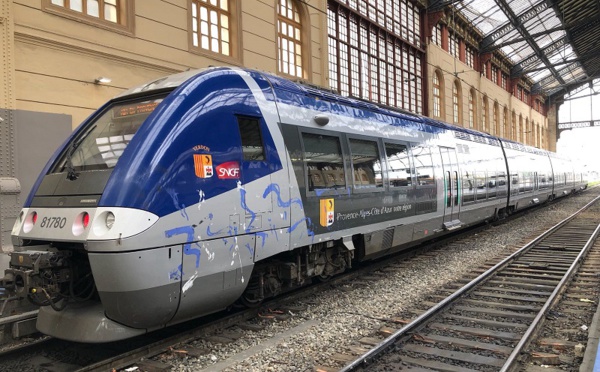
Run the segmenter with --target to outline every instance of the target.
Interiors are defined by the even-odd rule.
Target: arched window
[[[482,101],[482,125],[481,129],[483,132],[487,132],[488,118],[488,100],[486,96],[483,96]]]
[[[89,0],[85,1],[79,0],[45,0],[41,2],[43,10],[55,14],[62,14],[70,18],[73,18],[80,22],[97,26],[99,24],[111,28],[115,26],[119,29],[129,32],[133,32],[133,5],[134,1],[128,0]]]
[[[503,117],[503,122],[501,127],[500,136],[504,138],[507,138],[506,134],[508,130],[508,126],[507,128],[508,122],[508,108],[506,107],[504,108]]]
[[[520,142],[522,141],[521,137],[522,138],[523,119],[522,114],[520,114],[516,133],[516,139],[519,143]]]
[[[433,117],[437,118],[441,118],[441,107],[442,95],[441,78],[439,72],[435,71],[433,75]]]
[[[526,144],[530,144],[530,134],[529,121],[527,117],[525,120],[525,126],[523,129],[523,142]]]
[[[455,81],[453,85],[453,100],[452,98],[453,106],[453,123],[458,124],[461,122],[461,113],[460,115],[461,107],[461,103],[460,96],[461,90],[458,81]]]
[[[493,117],[492,115],[493,124],[492,122],[490,133],[494,135],[495,135],[499,132],[498,129],[499,124],[498,115],[498,104],[496,101],[493,106]]]
[[[470,128],[474,128],[475,124],[475,109],[476,105],[475,100],[476,94],[472,88],[469,92],[469,99],[468,97],[469,105],[469,126]]]
[[[302,29],[299,10],[295,0],[279,0],[277,9],[278,13],[277,25],[278,31],[278,66],[279,72],[290,75],[303,78],[302,49]]]
[[[510,139],[515,140],[516,140],[516,125],[517,121],[516,116],[516,114],[513,110],[512,115],[511,132],[509,136]]]
[[[191,14],[192,24],[191,43],[193,48],[223,55],[236,57],[232,45],[235,40],[233,31],[238,29],[236,27],[237,23],[232,21],[232,14],[235,14],[232,8],[236,3],[228,0],[215,0],[211,1],[201,0],[191,0]]]

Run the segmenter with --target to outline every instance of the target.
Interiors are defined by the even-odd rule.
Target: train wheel
[[[239,299],[238,302],[244,306],[250,308],[254,308],[260,306],[264,299],[264,296],[261,296],[261,285],[262,287],[261,280],[262,274],[257,274],[253,273],[251,277],[247,287]]]
[[[248,308],[254,308],[259,307],[262,303],[264,299],[257,299],[253,296],[249,296],[245,293],[240,297],[239,301],[242,305]]]
[[[315,278],[320,282],[325,282],[329,281],[332,277],[332,275],[317,275]]]

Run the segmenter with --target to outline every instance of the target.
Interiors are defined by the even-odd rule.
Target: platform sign
[[[320,199],[320,222],[321,226],[326,227],[331,226],[334,221],[334,198],[328,199]]]
[[[194,159],[195,173],[197,177],[202,178],[209,178],[213,176],[212,156],[205,154],[194,154]]]

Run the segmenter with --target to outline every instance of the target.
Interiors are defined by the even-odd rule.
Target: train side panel
[[[460,219],[464,224],[471,225],[486,220],[491,220],[505,212],[507,202],[508,190],[507,170],[503,152],[498,141],[493,138],[471,134],[470,141],[460,141],[457,147],[460,162],[461,190],[461,202],[462,206]]]

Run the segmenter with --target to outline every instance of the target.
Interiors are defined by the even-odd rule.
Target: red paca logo
[[[223,163],[217,166],[216,169],[217,175],[219,179],[240,179],[240,170],[239,163],[235,161],[231,161],[229,162]]]

